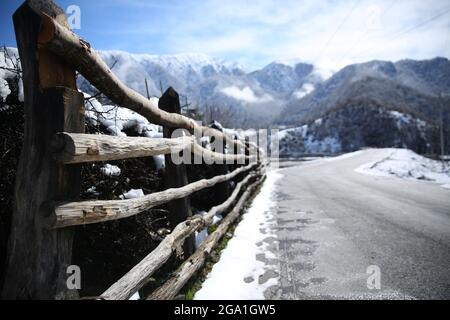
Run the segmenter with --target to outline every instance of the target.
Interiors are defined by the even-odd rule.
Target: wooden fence
[[[169,299],[175,297],[192,275],[202,267],[208,255],[226,231],[229,225],[237,219],[245,202],[264,178],[264,158],[258,147],[233,138],[220,131],[197,124],[194,120],[179,114],[179,100],[175,90],[169,89],[160,100],[159,108],[155,108],[148,99],[124,85],[112,72],[88,43],[69,30],[62,10],[51,1],[35,0],[25,2],[15,13],[13,17],[19,53],[22,62],[25,99],[25,132],[21,157],[16,178],[15,203],[3,293],[4,298],[65,299],[78,297],[76,290],[68,290],[66,283],[67,277],[66,270],[71,261],[74,226],[126,218],[163,204],[175,204],[170,212],[182,219],[153,251],[121,278],[101,294],[100,299],[128,299],[148,282],[149,278],[179,249],[186,248],[185,241],[197,231],[211,225],[216,214],[228,213],[217,228],[162,286],[150,295],[149,299]],[[135,199],[78,201],[81,182],[81,163],[151,156],[166,154],[166,174],[170,176],[171,188]],[[117,105],[131,109],[147,118],[150,122],[164,126],[164,138],[123,137],[84,134],[84,96],[77,91],[75,77],[76,70]],[[170,155],[181,151],[193,153],[211,161],[219,159],[227,163],[241,161],[245,163],[233,171],[187,184],[186,172],[181,165],[170,164]],[[239,177],[244,176],[224,202],[212,208],[204,215],[191,216],[188,202],[182,202],[195,192]],[[193,134],[200,131],[205,135],[221,139],[233,150],[243,148],[244,154],[224,154],[203,148],[192,134],[172,139],[168,134],[176,128],[184,129]]]

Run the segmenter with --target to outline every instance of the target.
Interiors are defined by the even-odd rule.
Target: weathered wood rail
[[[117,160],[158,155],[175,153],[185,150],[189,150],[194,154],[202,157],[207,161],[212,162],[221,161],[225,163],[232,163],[236,161],[244,162],[245,160],[254,159],[256,156],[247,156],[244,154],[226,154],[215,152],[205,148],[198,144],[195,137],[191,136],[186,136],[175,138],[161,138],[127,137],[86,134],[61,132],[55,135],[52,142],[55,154],[54,155],[55,159],[65,164],[82,163],[100,161]]]
[[[26,128],[23,149],[17,174],[14,214],[5,282],[2,292],[4,298],[14,299],[23,298],[56,299],[77,298],[77,292],[66,288],[66,268],[70,264],[72,239],[75,226],[126,218],[160,205],[186,199],[195,192],[244,176],[224,202],[212,208],[203,216],[190,216],[186,201],[173,208],[184,212],[169,212],[183,218],[152,252],[102,294],[100,299],[128,299],[148,282],[149,278],[176,252],[186,246],[186,240],[199,230],[212,225],[215,215],[228,213],[218,227],[173,275],[163,286],[150,295],[149,299],[169,299],[175,297],[191,276],[201,268],[210,252],[224,234],[231,223],[237,219],[245,202],[264,178],[265,165],[262,152],[256,145],[235,139],[218,130],[199,125],[194,120],[177,113],[177,107],[164,106],[165,110],[176,110],[172,113],[158,108],[146,98],[129,88],[117,78],[91,46],[68,28],[63,11],[50,0],[26,1],[13,15],[16,35],[24,76]],[[186,178],[180,177],[165,190],[134,199],[77,201],[80,191],[81,163],[163,155],[169,156],[182,151],[200,157],[207,163],[218,161],[240,165],[231,172],[224,171],[211,178],[188,183]],[[191,134],[176,138],[159,138],[125,137],[85,134],[83,95],[76,90],[75,71],[79,72],[109,99],[118,105],[135,111],[153,123],[161,125],[170,132],[176,129],[184,129]],[[243,149],[243,153],[225,153],[212,151],[199,145],[196,134],[222,139],[233,150]],[[171,103],[179,104],[178,95],[170,87]],[[171,171],[184,175],[185,171]]]

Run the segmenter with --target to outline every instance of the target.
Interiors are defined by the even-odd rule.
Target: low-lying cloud
[[[309,83],[305,83],[301,88],[297,90],[293,93],[296,98],[299,99],[305,96],[310,93],[315,89],[314,85],[313,85]]]
[[[258,103],[263,103],[273,101],[273,98],[268,94],[264,94],[260,96],[255,95],[255,94],[251,88],[247,86],[241,89],[239,87],[233,86],[229,86],[231,87],[222,88],[220,91],[226,95],[237,100],[239,100],[244,102],[257,104]]]

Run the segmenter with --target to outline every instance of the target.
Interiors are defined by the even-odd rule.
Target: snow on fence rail
[[[12,299],[23,298],[50,299],[78,298],[78,292],[67,288],[66,267],[71,263],[73,231],[69,227],[124,218],[140,213],[161,204],[174,204],[172,214],[183,218],[152,252],[102,294],[101,299],[128,299],[145,285],[150,276],[168,260],[173,253],[186,245],[186,241],[194,232],[212,224],[216,214],[230,212],[216,230],[196,252],[188,252],[196,262],[192,269],[185,262],[178,273],[183,276],[174,285],[173,280],[149,298],[173,298],[186,282],[205,261],[204,253],[209,252],[223,235],[230,223],[234,221],[251,192],[264,179],[264,165],[261,151],[257,146],[232,138],[218,130],[201,126],[192,119],[179,114],[179,96],[171,87],[159,101],[160,108],[156,108],[149,100],[124,85],[105,64],[88,43],[69,30],[63,11],[50,0],[25,1],[14,14],[13,19],[24,76],[25,108],[26,121],[23,147],[16,178],[16,204],[13,219],[3,297]],[[81,163],[161,155],[169,155],[185,151],[202,156],[204,160],[241,161],[245,163],[234,170],[188,184],[184,165],[167,164],[166,173],[171,188],[135,199],[78,201],[81,183]],[[76,90],[75,69],[79,72],[107,97],[120,106],[132,109],[154,123],[164,126],[164,138],[125,137],[84,134],[84,95]],[[237,178],[240,174],[244,176],[224,202],[210,209],[206,215],[190,216],[187,202],[179,201],[200,190]],[[245,154],[228,154],[215,152],[202,147],[193,136],[171,138],[169,133],[178,128],[185,129],[192,134],[200,130],[203,135],[223,139],[228,146],[245,148]],[[249,154],[255,150],[255,157]]]

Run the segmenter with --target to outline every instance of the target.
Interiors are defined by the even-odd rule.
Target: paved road
[[[278,181],[276,224],[278,239],[278,252],[280,260],[280,286],[266,291],[267,298],[296,299],[392,299],[405,298],[428,299],[450,299],[450,191],[429,182],[418,182],[396,178],[367,176],[354,172],[355,167],[380,159],[380,150],[366,150],[352,157],[340,160],[304,163],[280,170],[284,177]],[[381,290],[367,288],[367,268],[372,265],[379,266],[381,273]]]

